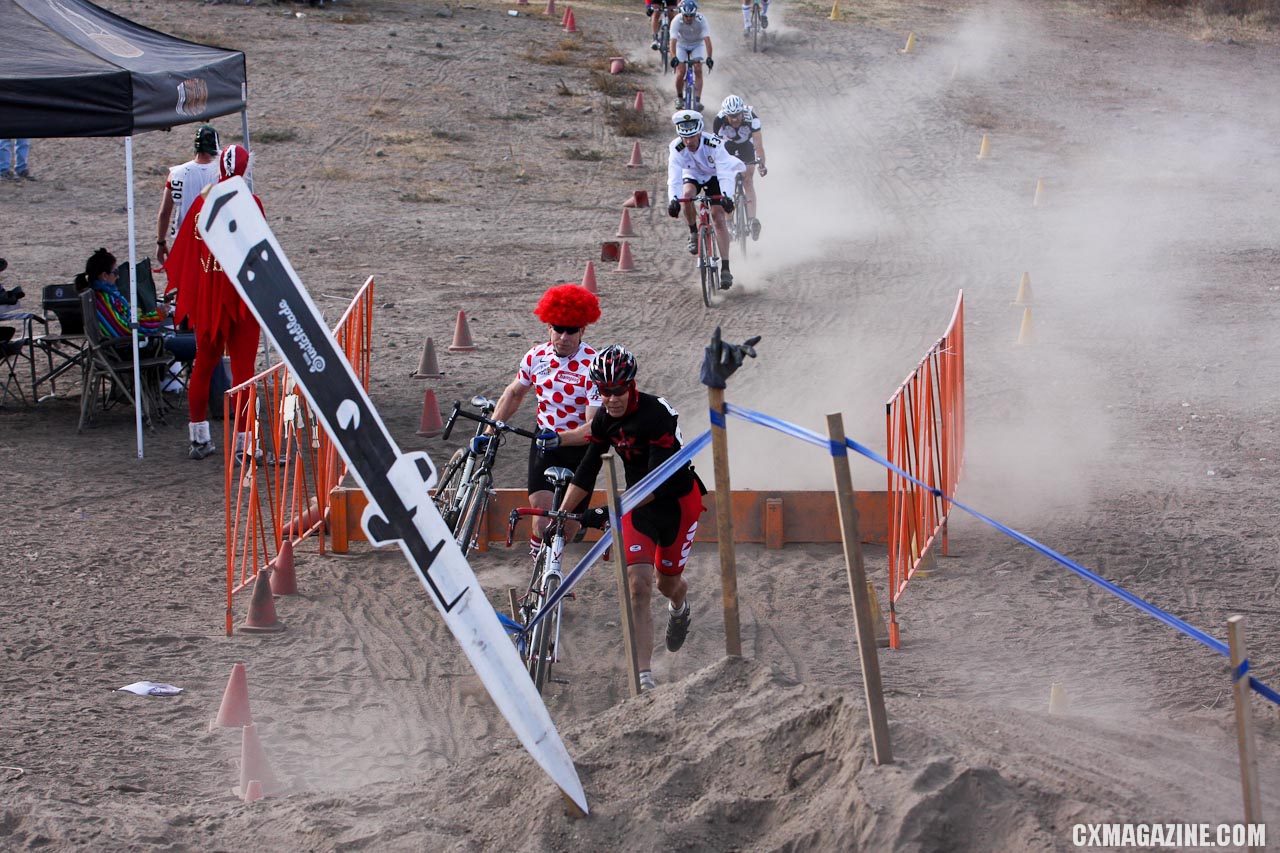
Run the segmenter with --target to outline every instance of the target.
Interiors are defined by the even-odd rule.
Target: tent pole
[[[137,451],[139,460],[144,458],[141,384],[140,379],[137,300],[135,218],[133,183],[133,159],[132,136],[126,136],[125,140],[126,158],[126,189],[128,224],[128,238],[130,310],[130,325],[132,341],[134,392]]]
[[[241,110],[242,136],[245,149],[251,152],[248,117],[247,117],[247,84],[242,86],[242,100],[244,100],[246,107]],[[269,368],[272,364],[270,346],[266,336],[262,336],[261,344],[263,360],[265,367]],[[253,186],[251,182],[249,190],[253,191]],[[248,176],[252,179],[252,171]]]

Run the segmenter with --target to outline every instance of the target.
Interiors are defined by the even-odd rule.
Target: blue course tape
[[[726,427],[726,419],[724,414],[713,408],[710,411],[710,423],[714,426],[722,428]]]
[[[711,439],[710,431],[706,430],[621,495],[621,510],[624,515],[631,511],[638,503],[654,491],[709,443]],[[543,619],[545,615],[567,595],[591,566],[600,558],[611,543],[611,538],[606,536],[596,542],[573,569],[563,579],[561,585],[539,609],[526,626],[518,630],[526,632]],[[616,529],[620,521],[610,513],[610,526]]]
[[[926,484],[868,448],[849,438],[844,443],[853,450],[1012,538],[1022,543],[1158,620],[1226,657],[1230,654],[1227,644],[1151,604],[1031,538],[948,496],[936,487]],[[726,403],[726,412],[738,418],[770,428],[818,446],[826,447],[834,454],[829,438],[812,431],[761,413]],[[1250,676],[1249,683],[1255,691],[1280,705],[1280,694]]]
[[[1247,658],[1241,662],[1241,664],[1232,671],[1232,681],[1238,681],[1248,673],[1249,669],[1249,663]]]

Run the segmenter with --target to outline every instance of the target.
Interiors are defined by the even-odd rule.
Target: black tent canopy
[[[244,53],[196,44],[146,28],[83,0],[0,0],[0,89],[0,137],[123,136],[212,118],[242,110],[246,102],[246,74]]]
[[[0,138],[32,138],[124,136],[130,268],[136,267],[133,184],[132,135],[240,112],[246,148],[248,144],[246,67],[244,53],[197,44],[150,29],[82,0],[0,0]],[[136,280],[130,284],[136,385],[137,378]],[[141,402],[136,408],[138,456],[143,456]]]

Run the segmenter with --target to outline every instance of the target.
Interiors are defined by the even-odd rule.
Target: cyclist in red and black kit
[[[684,570],[696,532],[706,490],[690,464],[686,463],[622,519],[641,688],[644,692],[655,688],[651,667],[654,631],[649,609],[656,570],[658,591],[669,600],[666,645],[669,652],[679,651],[685,640],[691,621]],[[592,493],[606,449],[614,449],[623,462],[626,482],[629,488],[680,450],[682,443],[678,426],[678,414],[664,398],[639,392],[636,386],[637,362],[627,349],[614,345],[603,350],[592,363],[590,376],[602,398],[602,407],[591,423],[586,453],[562,501],[560,509],[572,509]],[[608,520],[607,507],[597,507],[586,512],[583,525],[602,528]]]

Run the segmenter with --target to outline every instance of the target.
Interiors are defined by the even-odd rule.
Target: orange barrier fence
[[[734,490],[732,505],[735,542],[762,543],[769,549],[781,548],[785,543],[832,543],[841,541],[841,529],[832,492],[812,491],[766,491]],[[359,523],[368,499],[360,488],[339,486],[330,494],[332,551],[346,553],[351,541],[367,541]],[[525,489],[497,489],[481,522],[482,535],[478,538],[477,549],[484,552],[493,543],[505,543],[509,514],[512,508],[529,505]],[[861,522],[861,537],[866,543],[883,544],[887,543],[887,495],[883,492],[856,492],[855,499]],[[715,512],[715,491],[703,497],[707,510],[695,536],[695,541],[716,541]],[[592,499],[592,505],[604,505],[606,493],[597,490]],[[598,531],[588,531],[586,538],[591,542],[600,536]]]
[[[297,544],[315,533],[320,553],[324,552],[330,493],[345,475],[345,466],[332,442],[300,394],[284,363],[279,363],[226,392],[224,402],[226,581],[226,632],[229,637],[233,630],[232,601],[235,593],[253,583],[260,569],[276,560],[284,541]],[[367,390],[369,378],[374,280],[368,278],[334,327],[335,337]]]
[[[965,441],[964,377],[964,304],[961,290],[947,330],[887,402],[887,459],[910,475],[948,495],[953,495],[963,466]],[[923,562],[933,557],[935,544],[939,543],[943,554],[947,553],[947,520],[951,507],[940,497],[889,470],[888,474],[890,647],[899,648],[899,632],[896,620],[896,606],[909,581]]]

